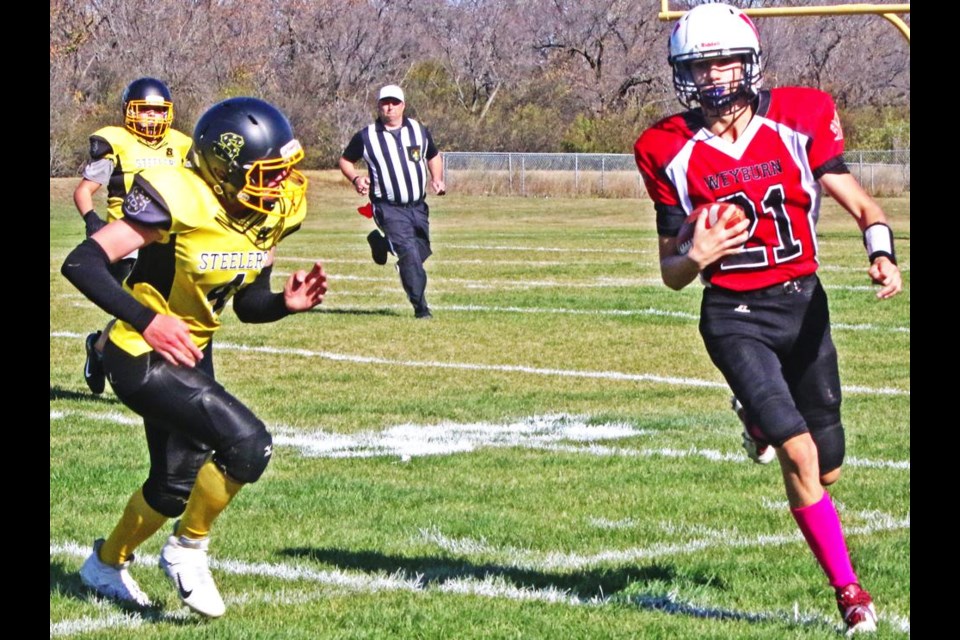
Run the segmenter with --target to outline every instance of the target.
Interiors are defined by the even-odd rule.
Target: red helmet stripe
[[[750,18],[744,13],[740,13],[739,16],[752,30],[758,41],[759,41],[759,33],[756,27]]]

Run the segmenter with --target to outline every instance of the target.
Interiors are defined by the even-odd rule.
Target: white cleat
[[[181,536],[170,535],[160,554],[159,564],[173,584],[184,604],[201,615],[214,618],[222,616],[225,612],[225,605],[209,570],[207,553],[209,538],[194,540]]]
[[[99,551],[105,541],[101,538],[94,542],[92,553],[85,561],[80,570],[80,577],[83,584],[105,597],[146,607],[151,605],[151,601],[128,572],[128,568],[135,558],[131,555],[127,561],[118,565],[106,564],[99,559]]]
[[[877,629],[877,616],[870,594],[861,588],[859,584],[854,583],[836,591],[837,603],[847,629],[845,635],[850,636],[860,633],[874,633]]]
[[[731,399],[731,406],[740,420],[744,428],[741,434],[742,440],[742,446],[750,459],[757,464],[768,464],[774,460],[776,455],[774,447],[768,444],[759,442],[751,436],[751,430],[748,424],[744,408],[737,398],[734,395]]]
[[[775,449],[769,445],[761,445],[755,440],[745,430],[741,433],[742,439],[742,446],[751,460],[758,464],[768,464],[773,461],[776,456]]]

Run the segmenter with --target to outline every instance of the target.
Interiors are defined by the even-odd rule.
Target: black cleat
[[[379,265],[386,265],[388,254],[388,244],[386,239],[379,231],[375,229],[367,237],[367,241],[371,248],[372,258],[375,263]]]
[[[88,386],[92,393],[97,395],[102,394],[105,388],[105,374],[102,363],[102,356],[95,350],[95,344],[102,334],[98,331],[88,335],[85,340],[86,358],[84,369],[84,378]]]

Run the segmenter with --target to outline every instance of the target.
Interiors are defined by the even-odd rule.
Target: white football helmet
[[[762,66],[761,51],[758,31],[750,18],[739,9],[723,3],[710,3],[696,6],[684,14],[675,25],[670,37],[668,60],[673,68],[673,82],[678,99],[686,108],[692,108],[697,104],[709,110],[722,112],[737,99],[744,96],[752,97],[756,95],[762,84]],[[697,87],[689,64],[694,61],[741,55],[744,65],[742,77],[728,86]]]

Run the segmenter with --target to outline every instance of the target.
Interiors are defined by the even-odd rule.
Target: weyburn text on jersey
[[[758,163],[748,167],[740,167],[730,170],[723,171],[705,177],[705,182],[710,189],[714,190],[721,186],[726,186],[733,184],[775,176],[783,173],[780,160],[773,160],[771,161]]]

